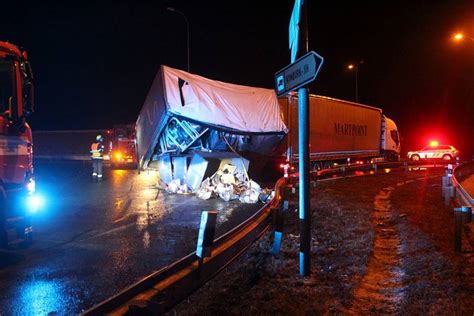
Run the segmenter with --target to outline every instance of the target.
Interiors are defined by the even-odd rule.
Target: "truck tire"
[[[6,213],[7,201],[5,192],[2,184],[0,182],[0,248],[6,248],[8,245],[8,236],[6,228]]]

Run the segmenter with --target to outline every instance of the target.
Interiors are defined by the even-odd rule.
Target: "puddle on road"
[[[394,188],[388,187],[380,191],[374,200],[374,211],[372,220],[375,228],[375,237],[374,241],[373,252],[369,259],[366,273],[354,294],[354,301],[351,311],[356,314],[377,313],[391,314],[396,313],[403,300],[404,292],[402,284],[402,280],[404,276],[404,272],[401,266],[401,250],[400,239],[390,211],[390,196]]]

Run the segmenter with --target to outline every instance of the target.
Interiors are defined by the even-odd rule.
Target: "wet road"
[[[37,162],[35,166],[38,193],[45,197],[45,208],[34,219],[34,244],[28,248],[0,252],[0,315],[78,314],[156,270],[194,250],[201,210],[219,210],[217,235],[221,234],[242,221],[262,205],[244,205],[239,202],[225,202],[218,199],[203,201],[191,195],[169,195],[155,188],[156,175],[143,173],[138,175],[136,170],[114,170],[106,169],[103,182],[93,182],[90,177],[90,165],[78,162],[54,164]]]

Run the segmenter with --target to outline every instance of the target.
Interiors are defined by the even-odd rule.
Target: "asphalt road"
[[[203,201],[192,195],[170,195],[156,188],[156,175],[143,173],[138,175],[136,170],[116,170],[106,169],[103,182],[92,182],[90,164],[81,162],[61,163],[36,162],[35,167],[38,193],[44,197],[46,204],[34,220],[34,243],[30,248],[0,251],[0,315],[40,315],[52,313],[69,315],[80,313],[158,269],[195,250],[201,210],[219,210],[216,235],[220,235],[252,214],[262,204],[246,205],[237,202],[225,202],[218,199]]]

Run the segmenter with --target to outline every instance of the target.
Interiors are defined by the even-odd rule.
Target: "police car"
[[[430,145],[423,148],[417,151],[411,151],[407,153],[407,158],[417,162],[421,159],[441,159],[445,161],[451,161],[459,156],[459,151],[454,147],[450,145],[440,145],[436,143],[431,143]]]

